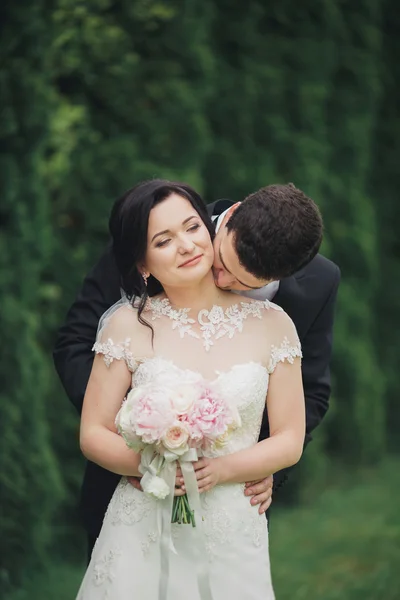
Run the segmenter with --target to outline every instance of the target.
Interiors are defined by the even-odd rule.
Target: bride
[[[78,595],[78,600],[227,600],[272,600],[274,596],[270,573],[267,520],[248,501],[243,492],[244,482],[260,479],[297,462],[301,456],[305,432],[305,412],[301,373],[301,348],[294,325],[285,312],[269,301],[254,301],[215,287],[211,268],[213,263],[212,225],[197,197],[173,182],[159,181],[141,183],[115,203],[110,220],[114,252],[126,296],[102,317],[94,349],[96,354],[85,396],[81,422],[80,445],[86,458],[123,477],[111,501]],[[160,522],[160,502],[129,485],[128,476],[140,476],[140,456],[127,447],[115,428],[115,418],[129,389],[149,382],[164,385],[195,384],[204,380],[211,382],[239,411],[241,424],[218,449],[211,451],[193,464],[200,496],[201,518],[197,518],[197,527],[174,524],[168,540]],[[268,411],[270,438],[257,443],[265,405]],[[175,495],[185,494],[184,480],[178,468]]]

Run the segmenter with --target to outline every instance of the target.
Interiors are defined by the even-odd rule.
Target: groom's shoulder
[[[223,198],[224,199],[218,199],[215,201],[211,203],[207,204],[207,209],[210,216],[218,216],[231,207],[234,203],[232,200],[227,199]]]
[[[305,267],[295,274],[296,278],[299,278],[305,275],[314,275],[321,276],[328,279],[337,279],[340,275],[340,270],[338,266],[332,261],[321,254],[317,254]]]
[[[294,276],[300,286],[307,288],[311,288],[315,293],[324,295],[331,290],[336,288],[339,284],[341,275],[339,267],[332,261],[321,254],[317,254],[304,268],[297,272]]]

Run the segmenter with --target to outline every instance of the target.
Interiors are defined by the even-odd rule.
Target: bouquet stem
[[[194,527],[196,527],[194,512],[195,511],[191,509],[187,495],[186,493],[182,496],[175,496],[174,499],[171,523],[190,524]]]

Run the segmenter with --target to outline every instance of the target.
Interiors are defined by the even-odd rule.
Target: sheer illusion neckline
[[[280,307],[271,303],[267,300],[263,301],[255,300],[237,302],[225,307],[214,303],[211,309],[201,309],[197,314],[195,319],[189,316],[190,308],[173,308],[167,298],[148,298],[145,310],[151,314],[151,321],[163,318],[171,320],[172,328],[177,330],[181,338],[188,336],[201,340],[204,348],[208,352],[215,342],[224,337],[232,339],[236,333],[243,331],[244,321],[249,317],[261,319],[263,310],[272,308],[279,311],[283,311]],[[196,324],[197,328],[192,327]]]
[[[141,365],[157,362],[163,363],[170,368],[172,368],[181,373],[194,375],[204,382],[210,384],[215,384],[222,378],[231,375],[234,370],[245,367],[254,366],[263,370],[265,374],[269,375],[270,374],[266,366],[259,362],[250,360],[245,362],[237,363],[233,365],[228,369],[222,371],[217,369],[214,370],[216,376],[212,379],[205,377],[201,372],[194,369],[179,367],[173,360],[160,356],[155,356],[151,357],[146,357],[136,358],[135,361],[137,364],[137,371]]]
[[[205,315],[212,315],[216,321],[222,317],[238,311],[241,307],[254,306],[266,308],[270,308],[272,303],[268,300],[260,300],[248,298],[234,301],[226,306],[220,303],[213,303],[210,309],[204,308],[197,310],[191,307],[180,307],[174,306],[166,296],[155,296],[153,297],[148,297],[144,308],[145,312],[152,312],[156,317],[160,314],[176,319],[181,319],[183,315],[187,315],[191,310],[194,316],[195,314],[197,322],[201,322],[201,318]],[[276,306],[277,310],[282,310],[280,307]]]

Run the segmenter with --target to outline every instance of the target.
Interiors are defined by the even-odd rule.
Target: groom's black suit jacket
[[[284,309],[294,321],[302,346],[303,355],[302,370],[306,404],[306,444],[311,438],[310,433],[321,421],[327,411],[330,392],[330,374],[329,367],[332,345],[332,333],[335,301],[341,273],[337,266],[321,255],[317,255],[309,264],[294,275],[280,281],[279,289],[273,301]],[[99,320],[103,313],[121,297],[119,274],[109,247],[85,279],[80,292],[67,315],[65,324],[60,328],[53,353],[56,369],[69,398],[80,413],[93,362],[92,348],[95,338]],[[120,477],[88,461],[83,484],[81,501],[85,525],[90,536],[98,536],[106,509]],[[233,203],[227,200],[220,200],[207,206],[211,215],[219,215]],[[262,440],[269,435],[268,420],[265,412],[260,436]],[[286,478],[285,472],[274,475],[275,488],[280,486]]]

